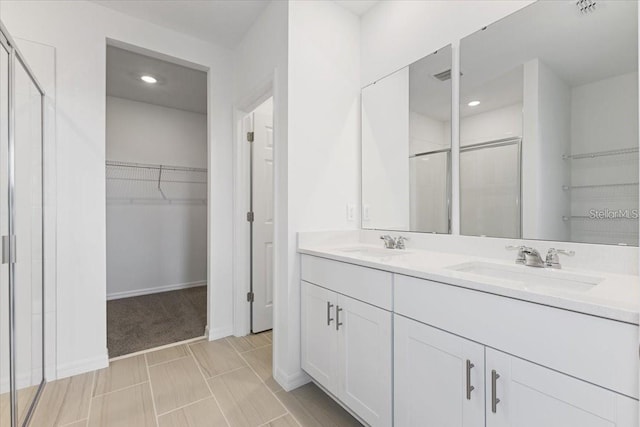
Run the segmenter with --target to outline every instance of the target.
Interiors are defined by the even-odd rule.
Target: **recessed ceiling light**
[[[141,80],[147,83],[152,84],[157,83],[157,79],[151,76],[147,75],[143,75],[139,78],[141,78]]]
[[[480,103],[480,101],[474,100],[476,101],[472,101],[468,103],[468,106],[473,107],[478,106]]]

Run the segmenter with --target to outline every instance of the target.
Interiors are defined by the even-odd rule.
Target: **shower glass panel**
[[[450,150],[415,156],[410,158],[410,205],[411,230],[438,233],[448,233],[449,227],[449,178]]]
[[[501,237],[506,238],[521,238],[521,223],[520,200],[521,189],[520,166],[520,139],[498,143],[480,144],[472,146],[461,147],[460,158],[460,207],[461,233],[465,235]]]
[[[13,193],[13,233],[16,237],[16,255],[14,283],[15,295],[15,350],[17,401],[20,418],[24,417],[36,395],[43,378],[43,256],[42,131],[42,99],[41,94],[21,62],[16,57],[14,72],[14,152],[14,186],[8,190]]]
[[[9,291],[8,268],[7,264],[0,264],[0,426],[10,426],[11,415],[10,380],[10,371],[9,300]],[[0,190],[0,235],[8,235],[8,206],[6,193],[8,187],[7,178],[8,139],[9,95],[9,53],[1,43],[0,46]]]

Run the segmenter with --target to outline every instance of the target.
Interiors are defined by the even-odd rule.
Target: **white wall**
[[[207,268],[207,206],[201,203],[171,204],[158,200],[154,203],[130,203],[116,198],[133,195],[132,190],[146,188],[156,194],[155,184],[107,180],[107,299],[126,297],[178,288],[184,286],[206,284]],[[113,97],[107,97],[106,124],[106,151],[108,160],[203,168],[207,167],[207,115]],[[206,184],[174,184],[168,191],[180,198],[189,196],[206,198]],[[114,193],[115,200],[110,199],[110,188]]]
[[[449,131],[450,125],[449,121],[443,122],[420,113],[409,111],[409,155],[413,155],[430,151],[434,151],[449,148],[450,144]]]
[[[533,2],[531,1],[487,1],[443,0],[429,1],[395,0],[380,2],[361,18],[361,81],[364,86],[420,59],[438,49],[474,32],[491,23]]]
[[[569,211],[569,194],[563,191],[562,187],[569,181],[571,166],[561,157],[569,151],[570,137],[570,88],[548,66],[537,58],[524,64],[524,96],[523,107],[524,113],[522,159],[522,236],[526,238],[563,241],[569,240],[569,226],[561,219]]]
[[[236,123],[240,122],[244,114],[250,112],[272,93],[274,108],[274,214],[275,218],[274,231],[274,344],[273,367],[275,379],[286,388],[292,388],[309,380],[291,359],[291,353],[299,353],[299,335],[296,328],[289,330],[290,320],[288,311],[289,301],[289,266],[295,259],[290,258],[288,216],[288,101],[288,49],[289,3],[285,1],[273,1],[266,8],[234,51],[234,104],[237,110]],[[249,332],[249,306],[246,302],[246,293],[249,289],[249,241],[248,224],[241,220],[234,224],[233,248],[235,262],[233,280],[235,287],[234,333],[239,336]],[[243,137],[241,128],[236,127],[236,141],[234,155],[235,181],[234,188],[234,206],[237,216],[242,217],[248,205],[247,195],[248,171],[246,144],[239,143]]]
[[[126,16],[87,1],[64,2],[60,1],[3,1],[0,5],[0,18],[14,36],[50,45],[56,49],[57,207],[57,361],[59,377],[106,366],[106,224],[104,164],[105,160],[106,50],[107,37],[208,67],[209,99],[209,162],[210,178],[209,201],[216,209],[209,209],[209,258],[210,262],[209,327],[211,336],[230,334],[232,328],[231,287],[231,255],[227,245],[231,240],[232,169],[231,154],[231,56],[229,51],[153,24]]]
[[[367,228],[398,230],[408,230],[410,225],[409,168],[409,69],[405,68],[371,85],[362,89],[362,146],[361,150],[362,166],[362,196],[363,210],[362,227]]]
[[[207,115],[109,96],[106,99],[106,159],[111,160],[203,168],[207,167]]]
[[[360,38],[358,17],[333,2],[321,1],[295,1],[289,3],[289,24],[288,173],[288,276],[286,282],[278,281],[276,291],[276,336],[286,333],[286,344],[276,338],[276,363],[281,375],[300,379],[300,286],[299,256],[296,252],[296,233],[301,230],[358,229],[358,221],[347,221],[346,208],[348,203],[358,204],[360,197],[359,191],[360,89]]]
[[[502,139],[522,136],[523,107],[520,103],[460,118],[460,146],[463,147],[469,145],[480,143],[489,142]]]
[[[638,145],[638,74],[634,72],[605,79],[571,88],[571,153],[577,154],[634,147]],[[625,155],[602,157],[591,159],[575,160],[571,162],[571,186],[628,183],[638,182],[638,154]],[[638,187],[634,186],[576,190],[571,192],[571,215],[588,215],[589,209],[633,209],[638,207]],[[633,245],[637,243],[638,230],[633,221],[571,221],[571,238],[575,241],[594,241],[611,244],[624,243]]]

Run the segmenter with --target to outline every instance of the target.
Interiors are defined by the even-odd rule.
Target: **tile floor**
[[[162,427],[241,426],[297,427],[358,426],[362,425],[312,383],[286,393],[273,379],[271,370],[272,362],[271,332],[241,338],[231,337],[211,342],[203,341],[179,345],[141,355],[133,356],[112,362],[109,368],[64,379],[47,384],[31,424],[34,427],[66,426],[71,427],[118,427],[157,426]]]

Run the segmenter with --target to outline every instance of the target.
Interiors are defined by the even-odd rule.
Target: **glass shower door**
[[[15,356],[17,401],[20,423],[27,417],[28,411],[37,394],[44,377],[43,338],[44,334],[43,321],[43,228],[42,133],[42,98],[41,93],[18,57],[14,57],[13,90],[14,133],[13,156],[9,152],[9,189],[10,211],[9,223],[10,233],[16,236],[15,261],[9,268],[13,270],[13,280],[15,311]]]
[[[11,420],[10,368],[10,345],[9,288],[8,265],[0,262],[0,426],[10,426]],[[0,236],[8,235],[7,165],[9,136],[8,131],[9,103],[9,53],[4,44],[0,43],[0,190]],[[0,34],[0,42],[2,37]]]

